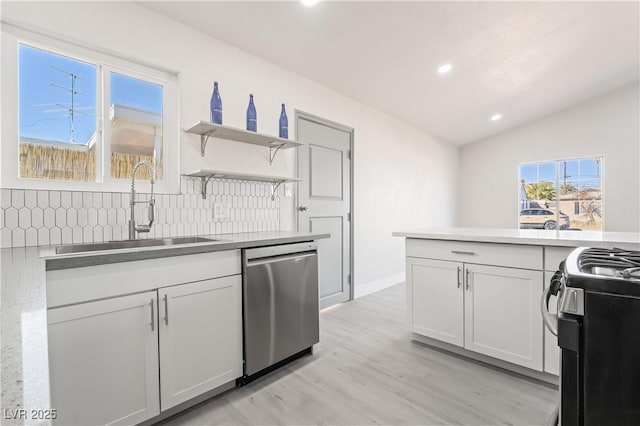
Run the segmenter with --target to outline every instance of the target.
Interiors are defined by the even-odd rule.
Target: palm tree
[[[556,191],[554,186],[552,182],[546,181],[539,181],[541,182],[530,183],[525,186],[525,191],[528,197],[533,200],[549,200],[547,201],[555,200],[556,196]]]

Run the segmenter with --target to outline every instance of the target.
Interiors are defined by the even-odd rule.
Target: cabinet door
[[[144,293],[48,310],[49,361],[51,394],[51,406],[58,410],[57,424],[71,425],[135,424],[159,414],[158,352],[157,305],[157,292]]]
[[[463,263],[424,259],[407,257],[407,292],[409,312],[409,319],[412,331],[418,334],[456,345],[462,346],[464,342],[463,302],[462,275]]]
[[[242,376],[241,279],[241,274],[226,277],[159,289],[160,321],[160,337],[161,403],[163,411],[167,409]]]
[[[543,279],[542,272],[509,268],[479,265],[465,265],[465,348],[490,356],[537,370],[542,372],[543,356],[543,327],[540,309],[540,298],[542,293]]]
[[[544,328],[544,371],[551,374],[559,375],[559,361],[560,353],[558,345],[557,337],[552,334],[545,326]],[[549,303],[549,312],[555,314],[557,313],[557,302],[558,304],[557,296],[551,296]],[[551,277],[552,277],[553,273],[545,272],[544,286],[549,286]]]

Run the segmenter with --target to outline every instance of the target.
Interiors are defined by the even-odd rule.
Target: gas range
[[[555,416],[551,418],[550,424],[557,424],[558,418],[562,426],[598,426],[602,425],[633,426],[640,425],[640,407],[637,396],[640,392],[640,334],[638,330],[640,323],[640,251],[615,248],[608,249],[586,248],[576,248],[561,265],[544,292],[542,303],[543,320],[550,331],[558,337],[557,342],[560,349],[560,404]],[[558,295],[558,316],[551,314],[548,308],[550,297],[553,293]]]

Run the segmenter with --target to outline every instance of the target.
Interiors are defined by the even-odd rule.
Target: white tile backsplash
[[[25,230],[31,228],[32,223],[31,222],[31,210],[25,207],[22,207],[18,212],[18,225],[20,228]]]
[[[128,237],[129,203],[129,193],[114,193],[1,189],[0,194],[0,247],[14,247],[71,243],[85,243],[124,239]],[[280,189],[272,201],[270,183],[211,179],[207,188],[207,198],[203,200],[200,193],[201,182],[198,178],[183,177],[181,182],[182,194],[156,194],[155,221],[149,234],[140,234],[139,238],[161,238],[190,235],[201,235],[233,232],[272,231],[280,229]],[[229,205],[229,219],[214,219],[213,208],[216,203]],[[147,219],[147,205],[139,204],[135,206],[137,222],[144,223]],[[137,193],[138,200],[149,200],[149,194]]]
[[[15,242],[16,246],[20,247],[25,245],[25,233],[23,229],[19,228],[12,230],[12,242]]]
[[[49,207],[45,207],[47,208],[44,208],[44,227],[51,229],[51,228],[55,226],[55,210]]]
[[[37,245],[48,245],[49,243],[49,239],[50,235],[49,228],[43,227],[42,227],[38,229],[37,241]],[[6,247],[4,242],[3,240],[3,247]],[[9,245],[10,247],[11,243],[9,240]]]
[[[18,226],[18,210],[13,207],[10,207],[5,210],[5,225],[8,229],[13,230],[17,228]]]
[[[17,209],[24,207],[24,190],[12,190],[11,201],[12,206],[16,208]]]
[[[30,228],[26,230],[25,235],[25,245],[28,246],[33,246],[37,245],[38,237],[38,233],[36,229],[34,228]]]
[[[49,191],[37,191],[37,203],[39,207],[43,209],[49,206]]]
[[[61,206],[60,205],[60,191],[49,191],[49,206],[55,209],[56,209]]]
[[[60,195],[60,203],[62,208],[67,209],[71,207],[72,201],[72,193],[68,191],[62,191]]]
[[[0,208],[5,209],[11,206],[11,190],[9,189],[1,189],[0,192]]]
[[[37,192],[34,190],[26,190],[24,191],[25,195],[25,207],[32,209],[37,206]]]

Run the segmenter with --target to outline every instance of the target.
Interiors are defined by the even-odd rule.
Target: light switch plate
[[[229,217],[229,205],[227,204],[215,204],[214,207],[213,214],[213,218],[216,219],[228,219]]]
[[[293,183],[285,183],[284,185],[284,189],[285,193],[284,196],[287,197],[292,197],[292,189]]]

